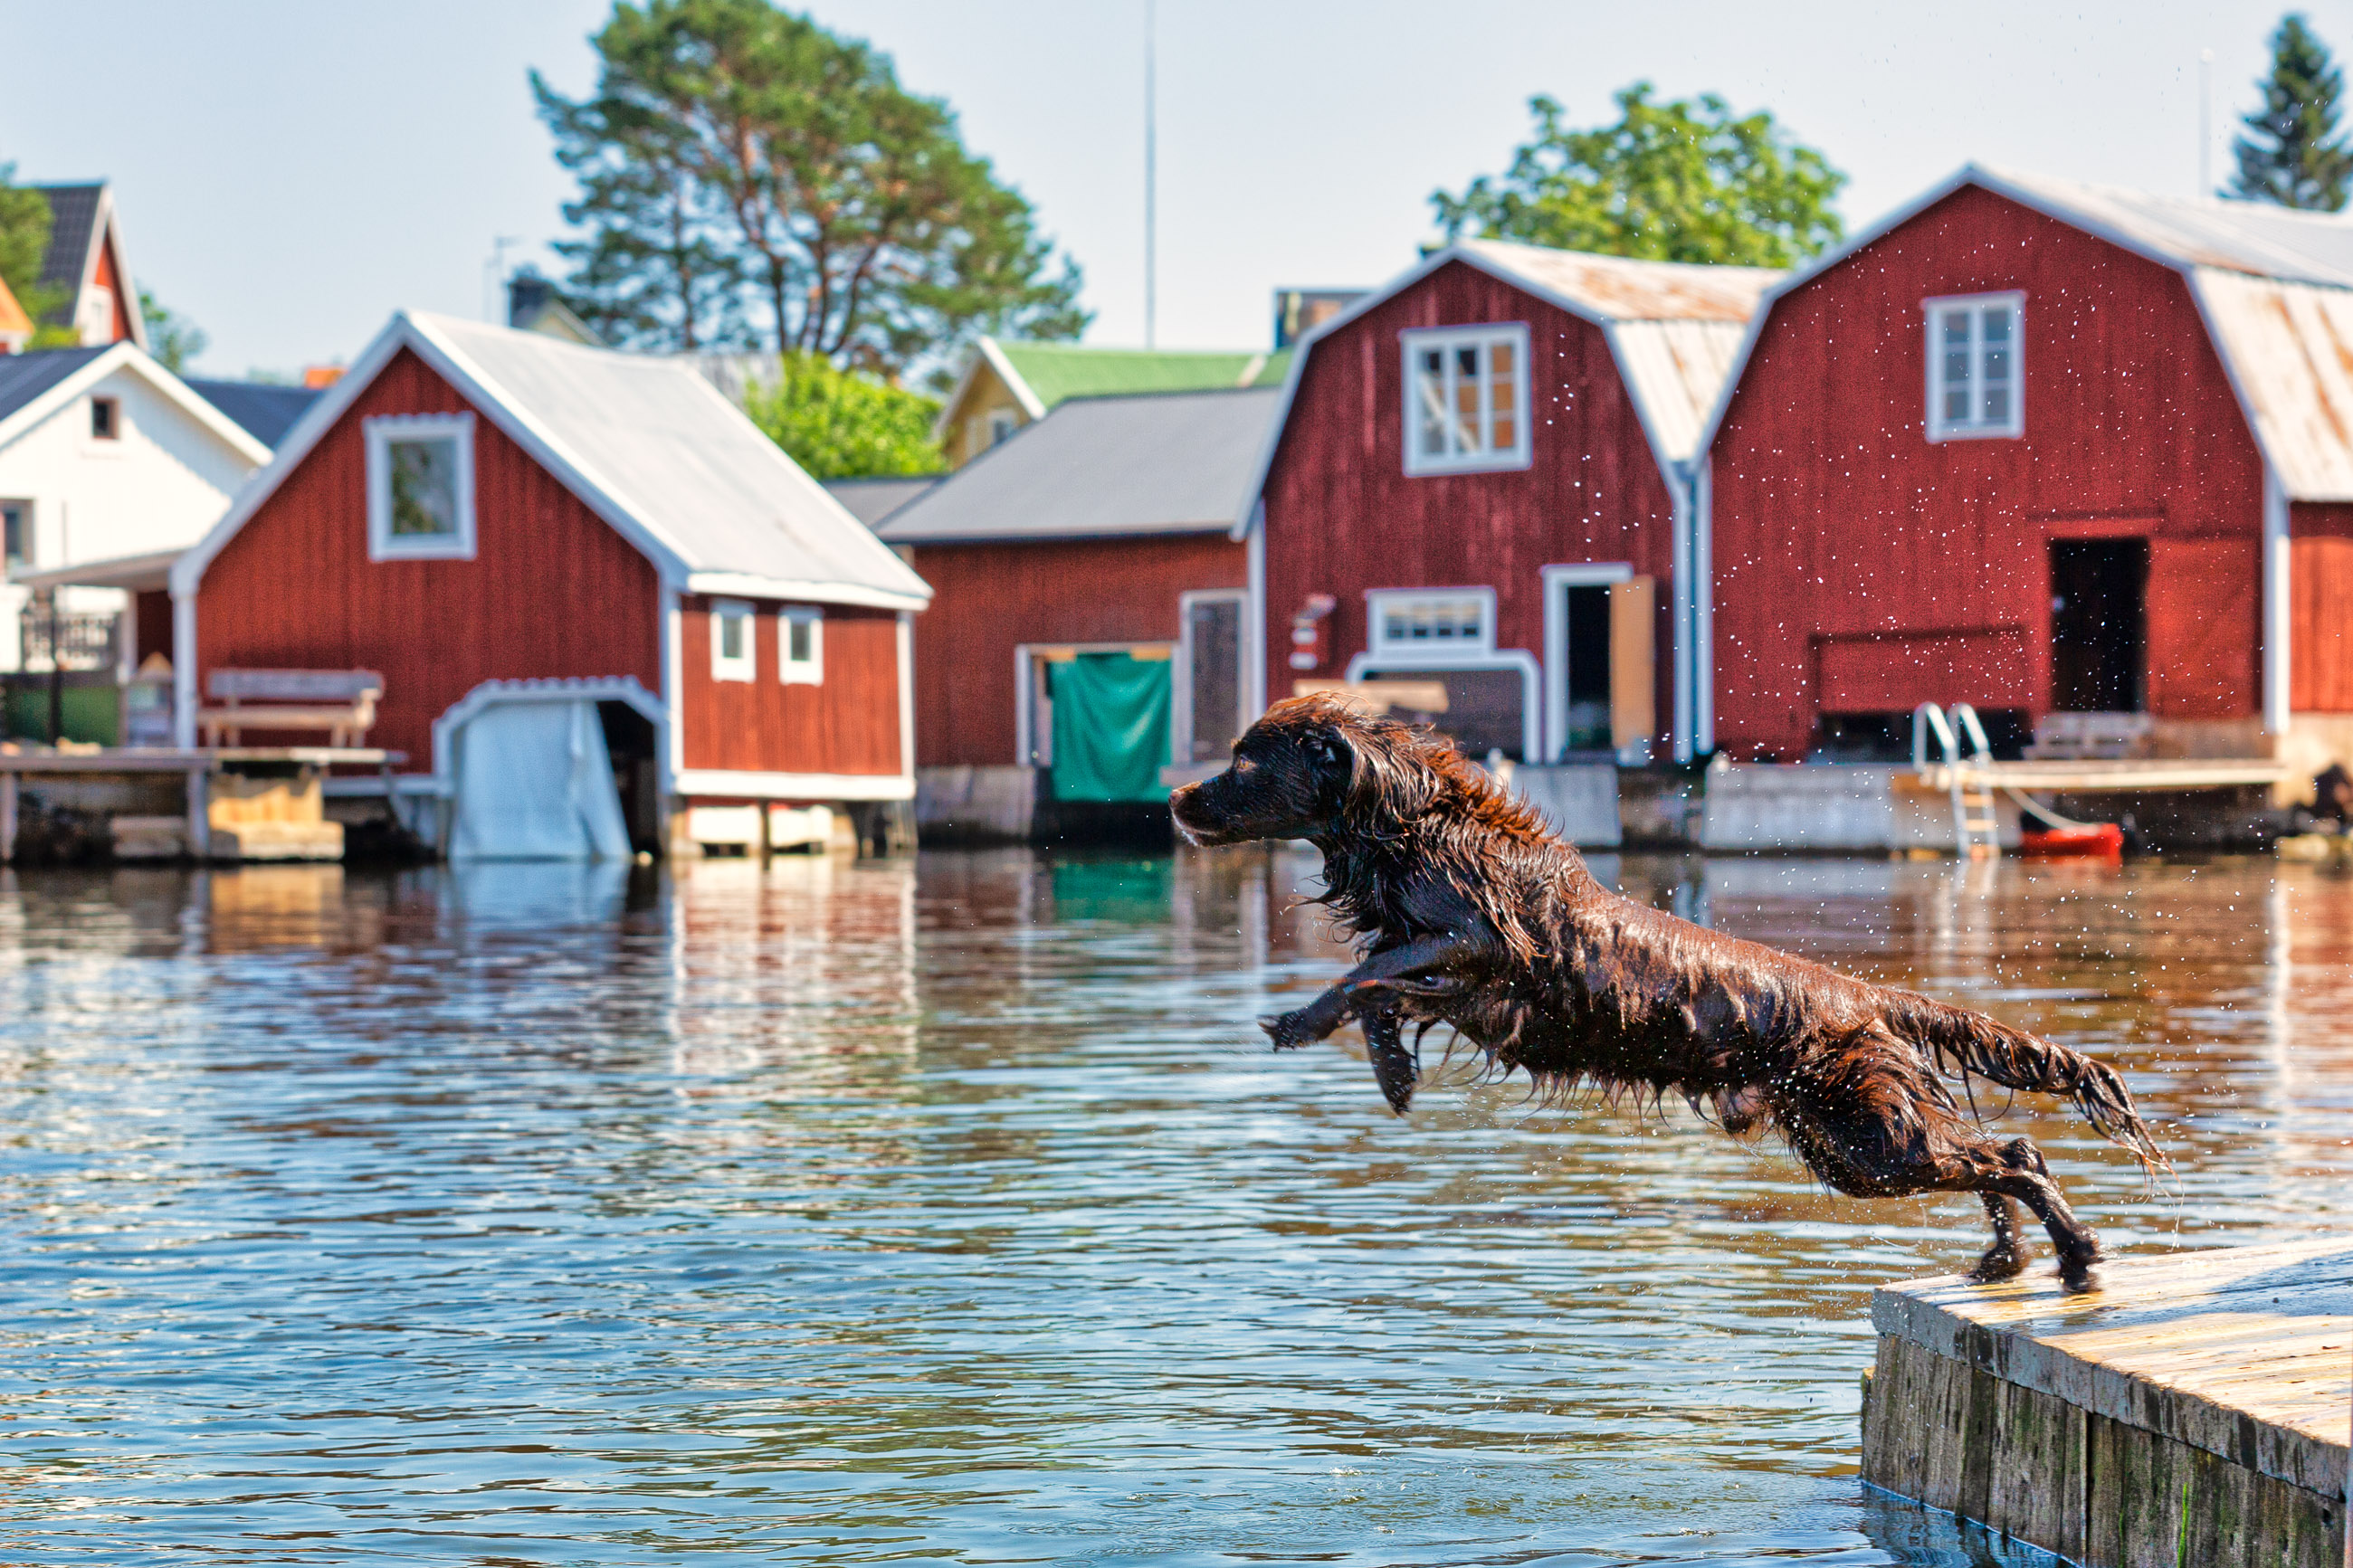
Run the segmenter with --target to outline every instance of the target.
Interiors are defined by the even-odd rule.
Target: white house
[[[167,573],[171,560],[213,527],[245,479],[270,458],[270,447],[127,340],[106,345],[0,356],[0,535],[5,535],[6,583],[0,584],[0,671],[24,668],[21,615],[35,590],[54,587],[60,611],[112,614],[134,607],[142,595],[153,595],[153,615],[134,615],[115,644],[119,665],[126,673],[149,651],[170,652]]]

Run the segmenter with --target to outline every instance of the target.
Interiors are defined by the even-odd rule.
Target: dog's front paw
[[[1268,1034],[1273,1049],[1282,1050],[1300,1048],[1314,1043],[1323,1037],[1317,1029],[1312,1008],[1303,1008],[1279,1016],[1258,1020],[1259,1026]]]

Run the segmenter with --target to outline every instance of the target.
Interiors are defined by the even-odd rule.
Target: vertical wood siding
[[[779,678],[781,634],[778,602],[749,600],[754,612],[754,677],[749,681],[715,681],[712,676],[712,599],[689,595],[682,603],[681,691],[685,730],[684,764],[687,768],[807,773],[893,774],[901,772],[896,613],[837,605],[822,606],[821,684],[784,684]]]
[[[1302,375],[1264,490],[1267,596],[1262,642],[1270,701],[1291,692],[1289,623],[1311,594],[1330,593],[1337,601],[1318,679],[1336,679],[1367,645],[1366,591],[1383,588],[1492,586],[1497,595],[1495,647],[1545,657],[1541,568],[1547,564],[1622,562],[1656,579],[1655,704],[1661,746],[1672,720],[1672,501],[1601,329],[1459,262],[1444,267],[1315,345]],[[1526,470],[1413,477],[1404,474],[1401,331],[1492,322],[1528,323],[1532,463]]]
[[[1246,548],[1219,532],[1154,537],[917,546],[910,564],[934,589],[934,598],[915,625],[917,759],[921,765],[1003,765],[1016,763],[1015,649],[1021,644],[1094,642],[1175,642],[1180,631],[1179,596],[1183,592],[1247,587]]]
[[[2158,717],[2236,718],[2259,712],[2261,459],[2182,277],[1981,189],[1959,191],[1776,303],[1713,447],[1715,688],[1717,744],[1736,755],[1797,756],[1807,751],[1822,706],[1815,678],[1823,640],[1956,635],[2017,637],[2029,653],[2031,709],[2051,702],[2049,538],[2110,535],[2150,538],[2149,694]],[[2024,437],[1929,444],[1925,437],[1926,298],[2011,289],[2024,291]],[[1895,710],[1924,700],[2017,706],[2014,679],[1965,663],[1904,678],[1897,664],[1875,700]]]
[[[380,415],[462,413],[471,405],[412,353],[401,351],[208,566],[196,601],[198,679],[220,668],[371,668],[385,678],[372,744],[407,752],[406,772],[431,771],[431,721],[485,679],[634,677],[649,690],[660,691],[658,577],[653,565],[476,410],[474,458],[477,554],[473,561],[369,561],[363,419]],[[317,742],[316,735],[251,738]]]

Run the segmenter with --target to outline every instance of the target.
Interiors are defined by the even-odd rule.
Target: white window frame
[[[1461,587],[1367,590],[1365,595],[1367,618],[1366,645],[1369,657],[1392,663],[1400,658],[1417,659],[1434,655],[1443,659],[1461,653],[1491,658],[1494,652],[1496,594],[1493,586],[1464,586]],[[1480,635],[1476,639],[1409,640],[1390,642],[1385,635],[1385,622],[1390,611],[1418,603],[1456,603],[1468,601],[1479,604]]]
[[[1434,329],[1416,329],[1400,332],[1402,382],[1400,405],[1404,471],[1409,477],[1526,469],[1532,463],[1532,424],[1530,402],[1529,327],[1525,322],[1496,322]],[[1507,341],[1514,348],[1514,443],[1511,447],[1431,456],[1419,450],[1416,356],[1434,349],[1442,352],[1447,368],[1446,402],[1451,413],[1455,384],[1454,352],[1467,345],[1485,345]],[[1492,395],[1482,392],[1480,415],[1482,437],[1492,436]]]
[[[821,686],[823,682],[823,635],[824,618],[822,607],[796,605],[781,609],[777,616],[777,655],[780,684]],[[809,658],[795,662],[790,657],[792,628],[797,625],[806,625],[809,632]]]
[[[1926,437],[1931,444],[1955,440],[2021,438],[2023,434],[2024,372],[2023,290],[2009,290],[1961,296],[1933,297],[1924,300],[1926,376]],[[1971,324],[1969,354],[1971,370],[1970,395],[1974,403],[1983,384],[1982,310],[1988,306],[2007,305],[2011,320],[2010,403],[2008,419],[1998,423],[1977,419],[1952,421],[1943,416],[1946,392],[1943,331],[1945,315],[1955,310],[1968,310]]]
[[[1546,756],[1548,762],[1559,763],[1566,743],[1568,680],[1567,590],[1578,586],[1609,586],[1631,581],[1634,575],[1631,563],[1551,563],[1539,568],[1544,595],[1545,728],[1548,742]]]
[[[755,679],[757,618],[749,602],[733,599],[713,599],[709,606],[708,623],[712,679],[717,682],[751,682]],[[725,653],[722,626],[726,619],[740,619],[744,627],[744,645],[742,654],[732,658]]]
[[[369,554],[371,561],[410,560],[471,560],[477,554],[472,414],[419,416],[386,416],[366,419],[362,426],[365,441]],[[399,440],[454,438],[457,451],[454,532],[446,536],[396,535],[392,532],[391,444]]]

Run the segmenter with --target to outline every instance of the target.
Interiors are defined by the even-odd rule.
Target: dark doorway
[[[633,850],[651,853],[660,848],[659,801],[655,725],[628,702],[606,700],[596,705],[611,761],[624,819]]]
[[[1611,705],[1612,694],[1610,587],[1606,584],[1570,584],[1564,589],[1567,662],[1564,731],[1557,743],[1564,753],[1609,751],[1613,745]]]
[[[2138,712],[2144,710],[2145,602],[2148,559],[2147,540],[2051,541],[2049,547],[2052,590],[2052,707],[2062,712]]]

